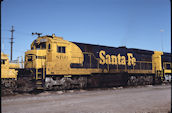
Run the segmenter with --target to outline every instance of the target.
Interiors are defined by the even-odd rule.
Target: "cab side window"
[[[66,53],[65,47],[60,48],[62,49],[62,53]]]
[[[51,45],[49,43],[48,45],[48,50],[52,49],[51,48]]]
[[[60,53],[61,53],[61,47],[57,46],[57,52]]]
[[[5,64],[5,60],[1,59],[1,64]]]
[[[62,46],[57,46],[57,52],[60,53],[66,53],[66,47]]]

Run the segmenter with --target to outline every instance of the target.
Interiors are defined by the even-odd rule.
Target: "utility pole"
[[[11,56],[10,60],[12,61],[12,55],[13,43],[14,43],[13,40],[14,39],[13,36],[13,32],[15,31],[13,25],[11,31],[10,29],[11,35],[11,39],[10,37],[11,41],[10,44],[11,42]]]

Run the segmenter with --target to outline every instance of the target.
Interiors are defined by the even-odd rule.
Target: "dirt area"
[[[159,86],[150,86],[130,88],[115,88],[103,90],[102,89],[98,89],[90,91],[82,90],[71,90],[65,93],[61,91],[51,92],[44,92],[36,95],[34,94],[25,94],[13,96],[10,96],[2,97],[1,104],[2,113],[168,113],[171,109],[171,86],[169,85],[163,85]]]

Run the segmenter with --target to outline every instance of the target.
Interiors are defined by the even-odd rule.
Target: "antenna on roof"
[[[43,34],[41,33],[36,33],[38,32],[33,33],[32,31],[32,35],[38,35],[38,37],[41,37],[39,36]]]

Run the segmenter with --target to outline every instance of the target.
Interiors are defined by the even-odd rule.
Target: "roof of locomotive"
[[[136,51],[142,53],[152,53],[155,51],[151,50],[149,50],[134,48],[128,48],[125,46],[113,47],[113,46],[99,45],[95,44],[83,43],[78,42],[68,41],[70,42],[81,45],[85,45],[97,47],[113,48],[119,49],[123,48],[121,49],[127,49],[132,51]],[[57,39],[64,40],[63,37],[54,36],[56,35],[54,34],[52,35],[47,35],[39,37],[36,39],[37,41],[38,38],[42,38],[47,37],[53,39]],[[163,52],[165,56],[166,55],[168,56],[171,55],[171,53]]]
[[[142,53],[152,53],[155,51],[141,49],[133,48],[128,48],[125,46],[115,47],[111,46],[99,45],[94,44],[82,43],[76,42],[72,42],[72,43],[86,45],[93,46],[97,47],[96,46],[100,47],[111,48],[122,49],[120,48],[125,49],[127,49],[132,51],[136,51]]]

